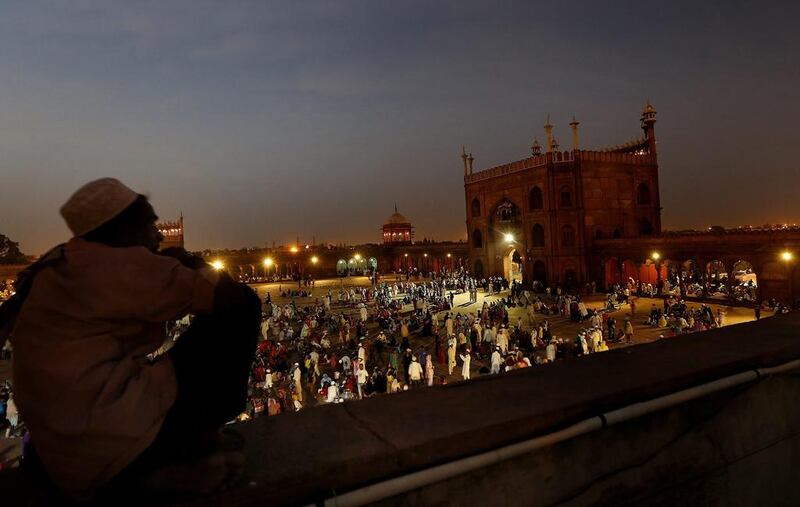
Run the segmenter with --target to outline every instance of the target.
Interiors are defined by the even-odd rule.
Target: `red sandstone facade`
[[[576,287],[592,279],[591,256],[595,240],[610,238],[635,238],[659,234],[661,230],[660,203],[655,132],[656,110],[648,104],[642,114],[641,121],[644,137],[625,145],[599,151],[581,150],[578,145],[578,121],[571,122],[573,142],[572,151],[559,151],[548,120],[545,126],[547,142],[544,154],[535,140],[531,157],[477,172],[472,171],[472,155],[463,154],[467,227],[469,242],[469,266],[476,276],[500,275],[510,277],[516,271],[527,281]]]

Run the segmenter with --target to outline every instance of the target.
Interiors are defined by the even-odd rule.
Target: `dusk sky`
[[[70,236],[57,210],[73,191],[90,179],[112,175],[149,196],[161,217],[174,218],[184,212],[188,249],[260,246],[292,242],[297,235],[304,242],[379,242],[380,227],[395,205],[416,225],[416,238],[465,239],[461,144],[474,152],[476,170],[526,157],[534,135],[543,140],[542,126],[548,112],[562,147],[569,146],[569,121],[574,114],[580,122],[581,146],[590,149],[619,144],[641,135],[638,118],[647,98],[655,105],[664,229],[800,221],[800,128],[800,4],[796,2],[636,2],[304,1],[300,2],[118,1],[21,1],[0,3],[0,232],[19,242],[24,253],[37,254]]]

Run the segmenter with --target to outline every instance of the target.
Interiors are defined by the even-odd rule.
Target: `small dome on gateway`
[[[399,213],[397,209],[397,205],[395,203],[394,209],[394,213],[387,218],[385,225],[399,224],[406,225],[410,225],[410,223],[406,217]]]
[[[386,222],[382,225],[383,239],[384,244],[390,243],[409,244],[413,244],[413,227],[407,218],[397,211],[397,207],[395,204],[395,212],[387,218]]]
[[[386,220],[385,224],[409,224],[408,219],[401,214],[397,212],[395,212]]]

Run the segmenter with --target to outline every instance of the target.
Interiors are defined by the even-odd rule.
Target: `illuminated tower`
[[[656,140],[654,130],[654,125],[656,122],[656,109],[647,101],[642,113],[641,120],[641,126],[645,134],[645,138],[649,148],[650,155],[656,155]]]

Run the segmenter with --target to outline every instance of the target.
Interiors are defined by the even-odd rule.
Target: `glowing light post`
[[[793,253],[788,250],[784,250],[780,255],[780,259],[784,261],[786,268],[789,288],[790,304],[790,308],[793,309],[795,308],[795,300],[793,278],[792,274],[792,270],[790,264],[793,260]]]
[[[264,267],[264,271],[265,281],[268,277],[268,272],[273,263],[273,261],[270,257],[266,257],[263,262]]]
[[[505,242],[509,247],[513,245],[515,241],[514,235],[509,232],[504,234],[503,238]],[[509,282],[511,282],[513,269],[514,269],[513,256],[510,261],[508,259],[504,259],[503,262],[504,270],[505,268],[505,263],[509,261]]]
[[[211,266],[214,270],[219,271],[223,270],[225,267],[224,263],[220,260],[216,260],[212,262],[211,261]]]
[[[316,277],[317,272],[316,267],[319,261],[318,257],[313,255],[310,259],[313,269],[313,275],[315,279]]]
[[[356,253],[353,258],[354,258],[355,262],[356,270],[360,269],[359,268],[360,263],[361,259],[362,258],[360,254]]]
[[[293,258],[293,262],[291,263],[291,267],[292,273],[288,273],[288,268],[287,271],[287,276],[291,276],[290,277],[294,275],[294,271],[297,266],[296,265],[296,258]],[[290,252],[293,254],[297,254],[298,250],[299,250],[297,246],[296,245],[291,247],[290,248]]]
[[[659,252],[655,251],[651,254],[651,258],[653,261],[655,266],[656,274],[656,294],[660,293],[662,284],[661,278],[660,263],[660,258],[661,256]]]

